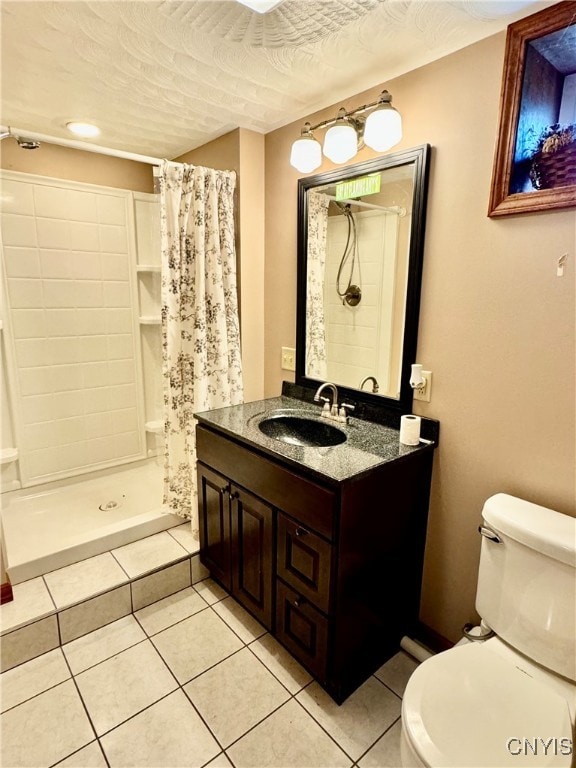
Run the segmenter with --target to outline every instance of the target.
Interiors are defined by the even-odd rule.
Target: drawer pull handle
[[[308,535],[309,532],[305,529],[301,527],[297,527],[295,533],[296,537],[301,537],[307,535]]]
[[[238,491],[233,491],[235,492],[230,492],[230,498],[233,499],[238,499],[240,495]]]
[[[225,486],[220,489],[220,493],[223,495],[225,495],[230,492],[230,490],[228,486]]]
[[[293,605],[298,608],[302,606],[304,604],[305,600],[303,597],[299,596],[293,601]]]

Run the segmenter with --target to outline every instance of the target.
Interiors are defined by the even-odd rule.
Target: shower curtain
[[[160,176],[162,264],[162,326],[165,458],[164,503],[180,517],[191,518],[193,531],[198,530],[194,412],[242,403],[243,395],[234,234],[233,197],[236,173],[164,161]]]
[[[308,190],[308,230],[307,253],[307,291],[306,314],[306,352],[305,371],[307,376],[324,380],[326,376],[326,346],[325,335],[324,290],[326,250],[326,241],[329,199],[326,195]]]

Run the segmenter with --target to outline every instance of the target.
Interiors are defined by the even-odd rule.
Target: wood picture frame
[[[493,217],[576,206],[576,0],[565,0],[508,26],[500,103],[500,121],[494,161],[488,216]],[[568,121],[561,120],[567,113]]]

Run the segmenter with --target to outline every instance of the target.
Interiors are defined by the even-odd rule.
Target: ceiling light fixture
[[[237,0],[237,2],[259,13],[263,14],[267,13],[275,8],[286,0]]]
[[[302,173],[308,173],[318,168],[322,161],[322,153],[336,164],[344,163],[353,158],[364,144],[376,151],[382,152],[389,149],[402,139],[402,121],[399,112],[391,105],[392,95],[385,89],[377,101],[362,106],[349,112],[343,106],[339,109],[337,117],[312,126],[307,122],[302,130],[301,137],[294,142],[292,146],[290,162],[292,166]],[[327,128],[323,148],[314,136],[314,131]]]
[[[88,123],[73,121],[66,123],[66,128],[74,134],[83,138],[96,138],[100,133],[100,129],[95,125]]]

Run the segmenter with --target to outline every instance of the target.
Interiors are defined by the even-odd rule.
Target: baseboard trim
[[[415,629],[415,634],[414,638],[427,648],[436,653],[445,651],[453,647],[454,643],[425,624],[419,621]]]

